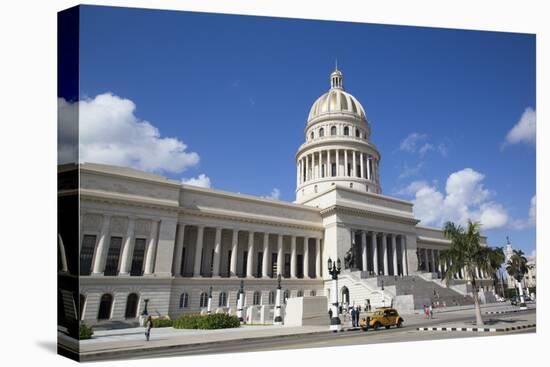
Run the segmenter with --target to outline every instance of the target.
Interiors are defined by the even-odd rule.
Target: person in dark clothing
[[[328,313],[329,317],[329,320],[331,320],[333,316],[333,312],[332,309],[329,309]]]
[[[359,327],[360,316],[361,308],[362,307],[358,306],[356,312],[356,327]]]
[[[145,323],[146,332],[145,330],[146,341],[149,341],[150,339],[151,330],[153,325],[152,317],[149,315]]]
[[[351,311],[352,327],[356,327],[356,310],[355,306],[353,307],[352,307]]]

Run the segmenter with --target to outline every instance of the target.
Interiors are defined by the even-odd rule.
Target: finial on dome
[[[336,58],[335,63],[335,70],[331,73],[330,77],[331,81],[331,88],[343,89],[343,76],[342,72],[338,69],[338,61]]]

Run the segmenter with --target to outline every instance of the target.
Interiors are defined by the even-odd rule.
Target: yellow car
[[[359,326],[365,331],[369,328],[376,330],[383,326],[388,329],[392,326],[402,327],[404,321],[402,317],[398,314],[397,310],[390,308],[376,308],[373,312],[368,314],[366,318],[362,318],[359,323]]]

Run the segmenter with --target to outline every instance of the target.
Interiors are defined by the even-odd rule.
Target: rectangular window
[[[117,275],[118,273],[118,266],[122,244],[122,237],[111,237],[107,257],[106,264],[104,272],[104,275],[108,276]]]
[[[90,275],[91,271],[92,262],[96,244],[96,235],[84,235],[80,255],[80,275]]]
[[[277,253],[272,253],[271,262],[271,267],[272,271],[271,276],[272,278],[277,276]]]
[[[143,273],[143,266],[145,250],[146,240],[143,238],[135,238],[134,249],[132,257],[132,261],[130,275],[133,276],[141,276]]]
[[[284,275],[286,278],[290,277],[290,254],[285,254],[284,271]]]
[[[186,249],[184,246],[182,249],[182,255],[181,260],[180,267],[179,271],[181,276],[184,276],[185,272],[185,264],[186,256],[185,258],[186,253]]]

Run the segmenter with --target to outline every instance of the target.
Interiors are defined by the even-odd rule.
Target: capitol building
[[[448,286],[441,279],[448,265],[439,261],[439,255],[451,246],[441,229],[421,226],[413,211],[413,203],[384,195],[380,183],[381,155],[371,138],[371,125],[361,103],[344,89],[344,76],[337,68],[330,75],[330,89],[316,100],[311,107],[304,130],[304,142],[296,151],[296,199],[293,203],[183,184],[176,180],[128,168],[90,163],[59,167],[60,175],[77,169],[79,175],[78,192],[79,212],[78,271],[71,269],[64,258],[68,241],[59,234],[60,276],[78,275],[78,296],[62,289],[59,296],[65,307],[65,313],[72,313],[67,306],[74,297],[74,313],[87,324],[122,322],[136,324],[146,302],[150,314],[176,318],[181,314],[205,311],[210,293],[212,312],[235,312],[240,282],[244,284],[245,308],[273,311],[278,274],[282,276],[281,287],[285,298],[327,296],[327,311],[331,300],[332,280],[327,268],[328,259],[341,259],[342,269],[338,282],[338,298],[342,305],[363,305],[368,301],[374,307],[392,304],[404,314],[431,302],[463,304],[472,302],[469,286],[462,272],[454,274],[455,281]],[[492,280],[485,279],[480,295],[486,302],[490,301]],[[68,195],[61,186],[59,196]]]

